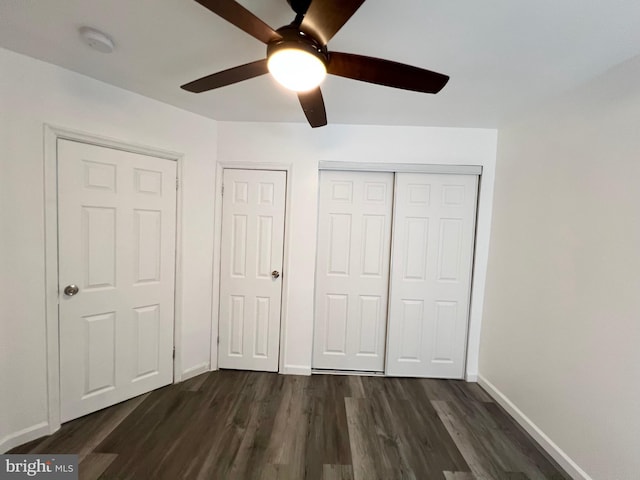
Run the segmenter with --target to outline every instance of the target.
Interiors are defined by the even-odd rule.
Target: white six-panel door
[[[220,286],[219,332],[219,368],[271,371],[278,371],[282,275],[286,182],[286,171],[245,170],[225,169],[223,176],[224,193],[223,198]]]
[[[477,175],[454,175],[399,173],[396,176],[393,250],[389,318],[387,374],[395,376],[463,378],[471,281],[477,190]]]
[[[61,421],[67,421],[170,383],[173,379],[174,277],[175,265],[176,186],[176,162],[65,140],[58,140],[59,316]],[[71,285],[78,286],[78,293],[72,296],[64,294],[64,288]]]
[[[339,172],[321,171],[320,179],[319,219],[316,282],[313,368],[367,371],[383,371],[385,354],[385,329],[387,314],[392,205],[393,201],[393,174],[373,172]]]

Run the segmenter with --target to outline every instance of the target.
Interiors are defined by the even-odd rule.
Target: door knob
[[[280,275],[281,274],[277,271],[276,270],[272,271],[272,277],[275,279],[277,279]]]
[[[64,290],[64,294],[68,296],[72,296],[76,295],[79,291],[79,289],[76,285],[72,284],[67,286],[66,286]]]

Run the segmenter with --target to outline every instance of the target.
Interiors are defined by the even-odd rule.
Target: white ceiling
[[[522,109],[574,87],[640,53],[640,2],[636,0],[397,0],[367,0],[328,45],[331,50],[381,57],[445,73],[452,79],[439,95],[420,94],[329,76],[322,87],[329,123],[477,127],[496,127]],[[205,75],[265,57],[265,46],[191,0],[0,0],[0,46],[13,50],[214,119],[240,121],[305,122],[295,94],[282,89],[267,75],[206,93],[194,94],[182,91],[178,86]],[[293,14],[285,0],[239,0],[246,7],[275,28],[291,22]],[[82,25],[96,27],[113,37],[117,47],[111,55],[99,54],[80,42],[77,31]]]

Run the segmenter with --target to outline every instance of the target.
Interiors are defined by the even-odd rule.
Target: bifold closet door
[[[393,376],[435,377],[442,378],[463,378],[470,295],[478,177],[474,175],[455,175],[396,173],[392,266],[390,299],[387,365],[386,374]]]
[[[320,178],[319,220],[316,282],[313,368],[320,369],[371,371],[384,371],[386,329],[393,192],[393,174],[374,172],[341,172],[321,171]]]

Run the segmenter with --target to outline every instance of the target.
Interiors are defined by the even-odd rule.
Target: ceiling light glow
[[[324,79],[326,75],[326,68],[321,59],[314,55],[301,49],[293,48],[285,48],[273,52],[269,57],[267,66],[270,72],[278,82],[288,89],[298,92],[308,91],[318,86]]]

